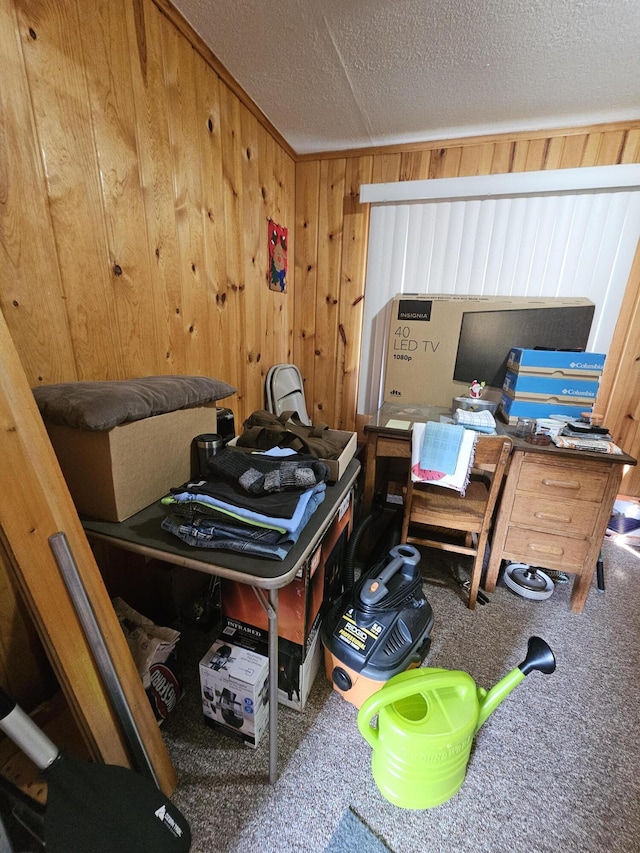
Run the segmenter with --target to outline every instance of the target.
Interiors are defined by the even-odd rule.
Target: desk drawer
[[[549,499],[527,494],[517,494],[514,501],[510,519],[512,523],[529,527],[539,527],[552,532],[565,532],[580,536],[590,536],[594,529],[599,513],[599,506],[585,501],[572,501],[556,499]]]
[[[585,561],[590,547],[590,541],[586,539],[572,539],[568,537],[513,527],[508,531],[504,552],[505,556],[512,559],[511,554],[516,559],[529,564],[543,566],[548,568],[579,573],[583,570]]]
[[[517,491],[533,492],[544,497],[557,497],[569,500],[590,501],[598,504],[603,496],[608,479],[608,471],[600,470],[580,470],[578,464],[569,466],[538,461],[525,461],[522,466],[518,480]]]

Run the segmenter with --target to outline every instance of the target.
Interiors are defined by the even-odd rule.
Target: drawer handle
[[[533,544],[529,545],[529,550],[538,553],[551,555],[560,557],[563,556],[564,550],[563,548],[544,546]]]
[[[567,515],[563,516],[556,513],[534,512],[534,518],[541,520],[567,524],[571,523],[571,516]]]
[[[573,481],[566,481],[547,478],[542,479],[542,485],[547,486],[575,490],[580,490],[580,483]]]

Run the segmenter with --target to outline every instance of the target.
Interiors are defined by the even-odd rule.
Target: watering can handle
[[[415,668],[403,672],[395,676],[380,689],[365,700],[358,714],[358,726],[361,734],[374,749],[378,739],[378,728],[371,728],[371,720],[385,706],[410,696],[454,687],[464,691],[468,691],[475,696],[476,690],[475,683],[469,674],[462,671],[441,669],[421,668]]]

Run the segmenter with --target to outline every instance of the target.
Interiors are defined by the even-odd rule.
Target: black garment
[[[220,479],[202,481],[191,481],[169,491],[173,494],[179,494],[187,492],[207,495],[229,504],[277,518],[292,518],[297,507],[300,494],[306,490],[300,489],[296,491],[278,492],[260,495],[251,495],[238,484]]]
[[[251,495],[259,495],[291,490],[304,490],[327,480],[329,472],[327,464],[308,455],[296,454],[284,457],[272,457],[261,454],[254,454],[226,447],[208,461],[208,474],[214,478],[221,478],[229,482],[237,483]]]

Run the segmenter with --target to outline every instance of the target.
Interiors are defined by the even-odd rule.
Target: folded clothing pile
[[[162,521],[163,529],[177,536],[184,542],[195,547],[231,550],[282,561],[296,542],[314,511],[324,501],[329,468],[322,460],[287,449],[276,448],[262,453],[251,453],[226,447],[209,461],[207,478],[194,480],[172,490],[161,501],[168,514]]]

